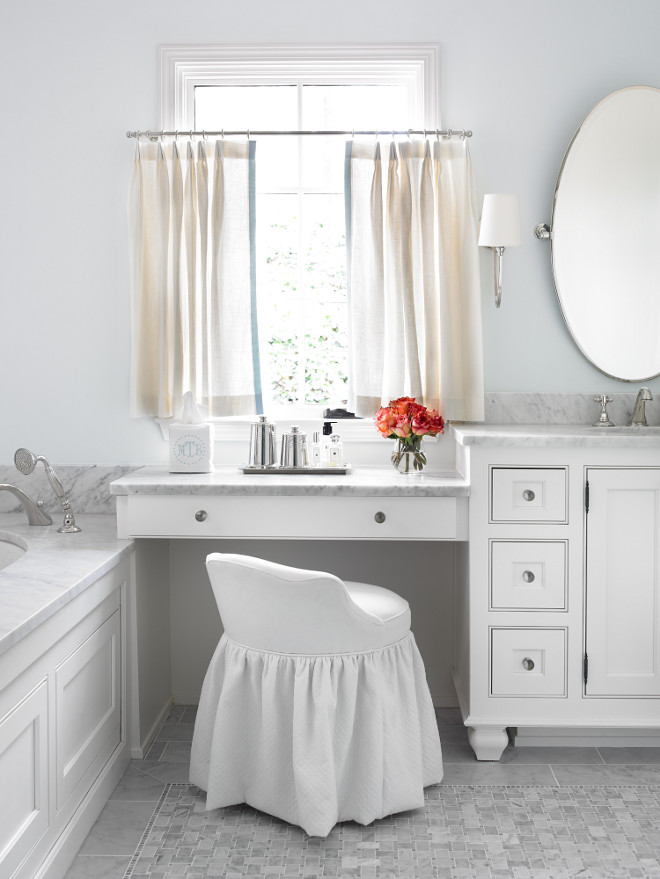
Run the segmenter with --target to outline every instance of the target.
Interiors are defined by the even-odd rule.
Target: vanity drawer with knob
[[[490,522],[495,523],[558,523],[563,524],[567,522],[567,467],[549,468],[501,467],[492,466],[491,471]]]
[[[464,538],[466,514],[466,498],[446,497],[264,496],[176,495],[153,496],[134,495],[128,498],[126,514],[126,529],[129,536],[194,537],[259,537],[266,538],[454,540]]]
[[[490,543],[490,610],[565,610],[567,606],[567,568],[568,542],[564,540],[546,540],[542,541],[522,540],[502,540],[492,539]]]
[[[491,642],[491,695],[505,697],[561,697],[566,696],[566,647],[567,641],[565,628],[492,628],[490,632]]]

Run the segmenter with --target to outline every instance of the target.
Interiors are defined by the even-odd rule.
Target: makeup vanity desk
[[[137,538],[224,538],[374,540],[467,540],[468,481],[455,471],[427,469],[422,475],[406,477],[396,473],[393,468],[356,467],[342,475],[314,475],[243,474],[238,467],[219,467],[209,474],[170,474],[166,467],[144,467],[112,483],[110,492],[117,496],[118,536]]]

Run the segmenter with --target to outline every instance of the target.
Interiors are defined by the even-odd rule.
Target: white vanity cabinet
[[[526,741],[601,742],[617,732],[646,730],[649,736],[660,731],[660,518],[660,442],[635,445],[633,435],[602,438],[603,431],[573,435],[560,429],[464,427],[456,429],[461,467],[470,480],[469,541],[464,550],[463,572],[456,589],[456,644],[454,676],[459,701],[472,746],[479,760],[498,760],[509,739],[507,730],[514,728]]]
[[[125,593],[129,579],[130,564],[122,561],[0,656],[0,876],[15,879],[62,876],[129,761],[123,713],[124,673],[122,637]]]

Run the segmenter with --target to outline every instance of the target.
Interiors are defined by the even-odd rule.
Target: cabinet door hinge
[[[586,687],[588,679],[588,655],[585,651],[583,663],[583,671],[584,683]]]
[[[589,512],[589,500],[590,496],[589,481],[587,480],[585,484],[585,510],[588,515]]]

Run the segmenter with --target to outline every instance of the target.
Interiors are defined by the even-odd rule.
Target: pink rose
[[[397,437],[404,438],[410,435],[411,431],[411,425],[407,415],[400,415],[396,417],[396,421],[392,431]]]
[[[392,435],[393,428],[396,424],[397,416],[393,413],[389,407],[383,407],[375,414],[375,423],[377,428],[385,438]]]
[[[421,436],[428,434],[435,435],[439,433],[443,433],[444,422],[441,416],[433,409],[428,410],[424,410],[415,414],[412,423],[412,430],[414,434]]]

